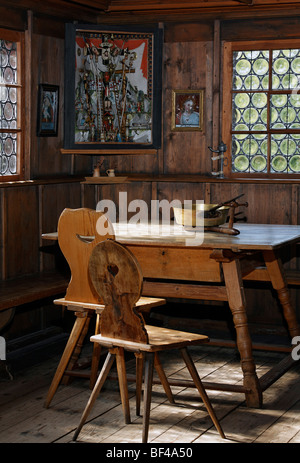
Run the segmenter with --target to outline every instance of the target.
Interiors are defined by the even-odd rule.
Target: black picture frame
[[[158,149],[161,145],[162,51],[163,36],[162,31],[158,26],[121,26],[66,24],[65,37],[66,48],[65,53],[65,90],[64,113],[64,150],[75,153],[78,149],[81,154],[91,154],[91,152],[100,150],[109,154],[109,150],[127,150],[139,150]],[[139,55],[134,48],[134,43],[145,43],[142,59],[146,63],[147,74],[144,85],[147,91],[139,90],[140,81],[138,79],[142,65],[138,69],[134,59]],[[138,115],[138,97],[142,100],[143,108]],[[134,73],[136,77],[137,86],[129,80]],[[139,120],[139,114],[143,123],[134,125],[132,121]],[[122,82],[126,82],[126,91],[121,90]],[[105,105],[106,91],[108,95],[107,99],[108,109]],[[122,80],[114,76],[122,74]],[[105,56],[104,52],[109,53],[109,59]],[[121,101],[119,109],[117,100]],[[108,126],[107,120],[112,125]],[[86,73],[83,67],[86,66]]]
[[[44,137],[57,136],[58,132],[59,99],[59,86],[55,85],[45,84],[39,84],[38,91],[38,98],[37,121],[37,136]]]

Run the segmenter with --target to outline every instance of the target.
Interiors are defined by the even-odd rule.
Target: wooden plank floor
[[[3,378],[0,382],[0,443],[69,443],[78,424],[82,412],[90,395],[88,380],[75,378],[69,386],[60,386],[49,408],[45,410],[43,403],[58,361],[58,356],[16,374],[13,380]],[[264,407],[260,409],[246,408],[243,395],[238,393],[207,391],[227,438],[225,443],[300,443],[300,367],[299,362],[264,393]],[[168,402],[161,386],[157,383],[153,389],[152,409],[150,419],[149,444],[202,443],[224,443],[213,426],[201,401],[196,390],[192,388],[173,387],[176,405],[172,405]],[[116,381],[107,381],[86,424],[79,435],[78,442],[93,443],[140,443],[142,418],[135,416],[134,383],[129,384],[132,422],[129,426],[124,424],[118,389]],[[234,349],[209,346],[193,349],[192,354],[202,379],[209,381],[227,382],[239,384],[242,380],[239,360]],[[183,378],[188,379],[188,375],[177,352],[161,358],[167,374],[173,378]],[[276,364],[286,354],[254,351],[258,375],[262,375],[270,366]],[[134,363],[129,359],[128,365],[130,370]]]

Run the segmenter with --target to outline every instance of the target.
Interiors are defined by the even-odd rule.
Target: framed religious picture
[[[39,84],[38,97],[38,103],[37,126],[37,136],[57,136],[58,126],[58,119],[59,97],[59,87],[55,85],[43,84]]]
[[[203,131],[203,108],[204,90],[172,90],[172,114],[171,127],[172,131]]]
[[[122,27],[66,24],[65,100],[65,136],[64,149],[69,150],[81,150],[84,154],[84,150],[103,150],[109,153],[109,149],[159,148],[161,141],[161,96],[162,74],[161,69],[162,47],[162,30],[157,27],[126,26]]]

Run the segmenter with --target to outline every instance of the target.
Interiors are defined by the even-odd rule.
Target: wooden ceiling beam
[[[236,0],[237,2],[246,4],[251,5],[253,5],[253,0]]]
[[[221,8],[232,7],[238,7],[237,3],[240,0],[207,0],[209,1],[201,0],[130,0],[111,0],[108,10],[112,12],[119,11],[139,11],[146,10],[150,11],[159,10],[165,10],[190,9],[203,9],[203,10],[217,7]],[[242,0],[243,4],[249,1],[247,0]]]
[[[105,11],[107,10],[110,3],[110,0],[64,0],[68,3],[74,3],[85,7],[89,7],[93,8],[97,10],[101,10]]]
[[[98,22],[103,22],[110,23],[114,21],[122,23],[130,21],[135,23],[139,21],[144,22],[150,20],[157,20],[163,22],[171,22],[178,21],[180,16],[185,22],[195,18],[205,20],[218,19],[223,20],[262,17],[287,17],[295,15],[300,16],[300,0],[279,0],[275,1],[267,0],[251,0],[251,4],[246,0],[144,0],[111,0],[108,11],[103,14],[101,12],[98,17]]]
[[[96,8],[86,4],[89,2],[96,3],[96,0],[49,0],[45,1],[41,0],[1,0],[1,7],[5,7],[22,11],[30,10],[35,14],[56,17],[59,19],[68,20],[95,21],[95,15],[104,11],[107,7],[107,3],[111,0],[97,0],[97,5],[102,5],[101,9],[99,6]]]
[[[204,12],[217,9],[221,12],[233,8],[233,10],[251,7],[254,8],[268,10],[275,10],[282,7],[287,9],[300,6],[300,0],[279,0],[275,1],[261,0],[185,0],[110,0],[108,10],[108,12],[133,12],[146,11],[150,12],[157,11],[171,11],[192,9],[199,10]]]
[[[15,9],[21,12],[32,11],[35,17],[51,17],[63,22],[72,21],[114,24],[158,22],[169,22],[197,20],[228,20],[261,17],[285,17],[300,16],[300,0],[294,0],[167,0],[41,0],[1,0],[1,8]]]
[[[100,13],[97,17],[97,24],[108,24],[112,25],[117,24],[121,25],[132,24],[146,24],[155,22],[170,23],[174,23],[183,22],[187,23],[196,21],[205,22],[212,22],[217,19],[221,21],[235,21],[248,19],[283,18],[287,18],[300,17],[300,1],[298,4],[289,9],[282,5],[275,9],[259,9],[243,5],[239,8],[222,9],[218,8],[205,10],[200,8],[196,10],[192,9],[163,10],[157,11],[150,10],[138,11],[126,11],[111,13]]]

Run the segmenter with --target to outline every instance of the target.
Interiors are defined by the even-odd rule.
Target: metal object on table
[[[233,235],[237,235],[241,232],[233,227],[236,208],[240,206],[248,207],[248,203],[246,202],[242,204],[237,203],[236,200],[243,196],[243,193],[225,202],[217,204],[193,204],[189,206],[184,206],[180,208],[174,208],[175,219],[177,223],[184,226],[188,231],[189,227],[192,231],[201,223],[205,231],[211,231]],[[222,227],[228,219],[229,214],[229,218],[228,227]],[[201,221],[203,217],[203,224]]]
[[[206,218],[213,217],[218,209],[219,209],[224,206],[228,206],[233,203],[238,199],[243,196],[245,195],[243,194],[241,194],[231,199],[213,206],[209,209],[204,209],[204,217]]]
[[[206,211],[210,211],[214,207],[219,205],[215,204],[205,204],[193,204],[190,206],[184,206],[180,208],[174,208],[175,219],[178,224],[185,226],[192,227],[196,227],[199,222],[200,217],[204,217],[204,227],[211,226],[216,226],[221,225],[225,223],[229,212],[229,207],[219,207],[215,214],[213,214],[206,218]]]

